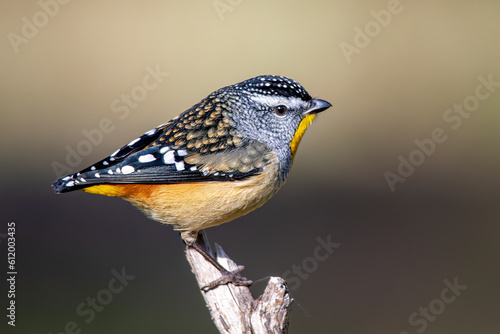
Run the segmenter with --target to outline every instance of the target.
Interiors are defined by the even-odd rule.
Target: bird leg
[[[193,248],[217,269],[218,269],[221,274],[221,277],[207,284],[201,288],[205,292],[217,287],[221,285],[225,285],[231,283],[237,286],[250,286],[253,282],[244,277],[240,276],[239,274],[244,268],[244,266],[239,266],[235,271],[229,271],[225,268],[209,253],[201,246],[206,244],[206,238],[202,230],[195,238],[192,231],[189,235],[186,235],[188,231],[183,231],[181,235],[187,246]]]

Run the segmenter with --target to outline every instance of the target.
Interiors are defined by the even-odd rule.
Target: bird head
[[[304,88],[298,82],[282,76],[272,75],[262,75],[233,85],[225,87],[216,92],[229,106],[227,115],[242,137],[257,141],[265,144],[271,149],[278,153],[280,160],[292,160],[296,152],[301,139],[307,128],[315,118],[317,114],[332,106],[329,102],[319,99],[312,98]]]

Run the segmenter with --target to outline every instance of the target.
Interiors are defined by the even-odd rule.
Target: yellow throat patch
[[[292,154],[292,161],[294,158],[297,150],[301,140],[307,128],[312,122],[315,118],[317,114],[308,114],[300,123],[290,144],[290,146]]]

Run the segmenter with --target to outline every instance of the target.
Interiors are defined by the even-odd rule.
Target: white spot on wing
[[[159,152],[162,154],[163,154],[171,149],[169,148],[171,147],[165,146],[167,147],[162,147]]]
[[[126,145],[130,147],[132,146],[140,140],[142,138],[139,138],[141,137],[137,138],[133,140],[129,143]]]
[[[195,166],[193,166],[191,167],[190,168],[191,171],[196,171],[197,169],[197,167]]]
[[[181,149],[177,151],[177,153],[179,156],[183,156],[187,155],[187,151],[183,149]]]
[[[151,162],[156,160],[156,157],[154,155],[150,154],[146,154],[139,157],[138,160],[139,162],[144,163]]]
[[[153,129],[151,130],[146,132],[145,135],[151,136],[152,135],[155,133],[156,133],[157,129]]]
[[[134,167],[130,166],[131,165],[127,165],[123,167],[122,168],[122,173],[125,174],[129,174],[135,171]]]
[[[119,149],[117,150],[110,155],[110,157],[113,157],[121,150]]]
[[[71,187],[74,186],[74,181],[71,181],[67,183],[66,184],[67,187]]]
[[[175,162],[175,166],[177,170],[177,171],[181,171],[185,169],[184,162],[182,161],[178,162]]]
[[[95,169],[96,171],[96,167],[95,166],[91,166],[90,170],[94,171]]]
[[[175,163],[174,152],[175,151],[167,151],[165,154],[163,159],[165,164],[173,164]]]
[[[61,180],[66,181],[72,178],[71,177],[71,176],[67,176],[65,177]]]
[[[103,161],[103,165],[108,165],[109,163],[107,161]]]
[[[94,175],[96,178],[100,178],[100,174],[99,173],[95,173]]]
[[[109,171],[108,169],[108,174],[112,175],[113,173],[114,172],[110,169]]]

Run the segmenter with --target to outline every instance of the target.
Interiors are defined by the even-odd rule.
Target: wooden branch
[[[193,248],[186,247],[186,256],[190,264],[213,320],[220,333],[231,334],[252,333],[256,334],[281,333],[288,334],[288,314],[290,305],[293,300],[290,296],[285,280],[279,277],[271,277],[262,296],[254,300],[247,286],[236,286],[232,284],[222,285],[208,291],[201,290],[202,287],[220,277],[219,271]],[[240,268],[223,250],[219,245],[215,244],[215,257],[220,264],[230,272]],[[213,254],[206,239],[204,247],[208,252]],[[202,234],[202,238],[207,238]]]

